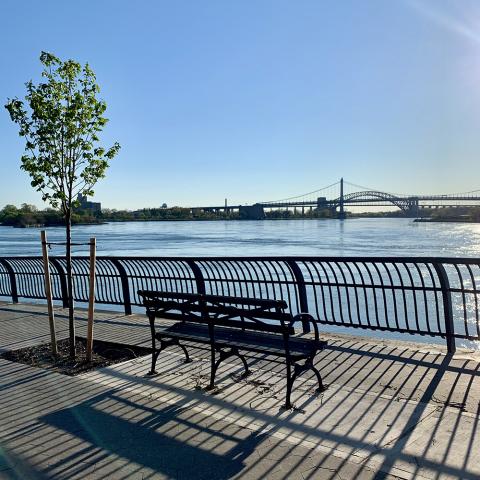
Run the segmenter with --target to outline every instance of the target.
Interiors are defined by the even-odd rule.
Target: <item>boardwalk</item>
[[[299,380],[294,398],[298,411],[281,411],[283,382],[282,366],[257,357],[249,359],[255,374],[242,382],[235,377],[240,367],[233,363],[222,368],[218,377],[219,389],[213,396],[201,390],[207,382],[208,365],[206,352],[195,349],[193,364],[183,365],[181,355],[173,350],[164,353],[159,360],[159,376],[147,379],[148,358],[142,358],[72,378],[0,360],[0,415],[2,455],[0,462],[0,478],[275,478],[322,479],[377,478],[478,478],[480,474],[480,359],[477,354],[459,352],[451,359],[442,348],[390,342],[383,343],[354,337],[328,336],[329,348],[319,356],[318,365],[330,387],[322,396],[312,396],[313,381],[308,378]],[[44,306],[0,304],[0,350],[8,350],[48,340],[47,320]],[[97,313],[95,331],[97,337],[136,345],[149,344],[149,331],[144,317],[111,312]],[[66,336],[67,326],[64,311],[57,310],[59,337]],[[81,314],[78,322],[80,335],[85,331],[85,315]]]

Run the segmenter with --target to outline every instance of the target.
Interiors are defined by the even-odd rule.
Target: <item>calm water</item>
[[[415,223],[409,219],[350,219],[345,221],[327,220],[236,221],[188,222],[131,222],[89,226],[77,226],[73,228],[74,242],[86,242],[92,235],[97,238],[98,251],[100,255],[148,256],[271,255],[420,256],[457,256],[480,257],[480,224],[442,223]],[[40,228],[16,229],[8,227],[0,227],[0,256],[15,255],[40,255]],[[48,228],[48,236],[50,241],[63,241],[64,230],[60,228]],[[87,247],[75,247],[77,254],[87,254]],[[51,254],[63,254],[63,247],[55,247]]]
[[[350,219],[342,222],[337,220],[312,220],[183,222],[132,222],[90,226],[77,226],[73,229],[75,242],[87,242],[91,236],[97,237],[98,255],[151,256],[216,256],[295,255],[384,256],[441,256],[480,257],[480,224],[415,223],[408,219]],[[8,227],[0,227],[0,256],[41,255],[40,228],[16,229]],[[361,331],[362,335],[391,338],[414,339],[402,334]],[[60,228],[49,228],[48,233],[49,241],[64,241],[64,230]],[[347,333],[358,333],[350,329],[324,326],[325,330]],[[415,340],[444,343],[442,339],[415,337]],[[458,342],[463,346],[479,349],[478,342]],[[77,254],[88,254],[88,246],[74,248]],[[64,255],[64,247],[54,247],[51,254]]]

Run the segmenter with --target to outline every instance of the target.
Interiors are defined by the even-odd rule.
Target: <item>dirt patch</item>
[[[117,343],[95,340],[93,344],[93,354],[91,363],[86,360],[86,339],[79,337],[76,340],[76,356],[75,360],[70,359],[69,354],[69,339],[57,341],[58,353],[57,357],[51,354],[51,344],[47,343],[6,352],[1,354],[0,358],[11,361],[41,368],[63,374],[73,376],[103,367],[144,356],[152,354],[150,348],[120,344]]]

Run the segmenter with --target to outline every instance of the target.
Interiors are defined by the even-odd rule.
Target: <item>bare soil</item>
[[[151,348],[119,344],[117,343],[94,340],[93,345],[93,353],[91,362],[86,361],[86,339],[77,336],[76,343],[76,358],[72,360],[69,355],[69,339],[59,340],[57,343],[58,355],[54,356],[51,351],[51,344],[47,343],[2,353],[0,357],[6,360],[37,367],[63,374],[73,376],[80,374],[99,368],[122,362],[151,354]]]

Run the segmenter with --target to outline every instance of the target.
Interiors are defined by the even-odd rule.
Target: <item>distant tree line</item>
[[[20,208],[10,204],[5,206],[0,212],[0,224],[7,226],[22,227],[45,226],[65,226],[65,220],[62,212],[52,208],[47,208],[43,210],[39,210],[33,205],[23,203]],[[87,223],[99,223],[100,220],[87,212],[74,212],[72,215],[72,224]]]
[[[175,207],[169,208],[163,206],[159,208],[147,208],[133,211],[127,210],[104,209],[100,212],[94,212],[86,210],[75,209],[72,214],[72,224],[92,224],[108,222],[143,221],[193,220],[239,219],[239,213],[228,213],[204,212],[200,210],[192,210],[189,208]],[[35,206],[24,203],[19,207],[12,205],[6,205],[0,212],[0,224],[5,226],[24,227],[47,226],[65,226],[65,221],[61,212],[52,208],[47,208],[43,210],[39,210]]]

